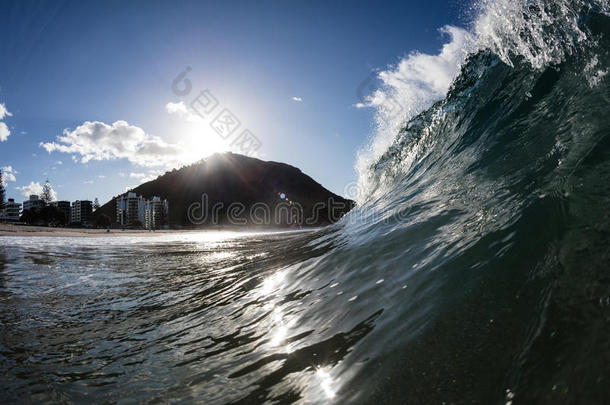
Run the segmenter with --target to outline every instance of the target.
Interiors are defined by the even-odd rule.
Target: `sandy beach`
[[[153,236],[163,234],[182,232],[196,232],[198,231],[159,230],[152,232],[145,230],[128,230],[112,229],[108,232],[104,229],[65,228],[58,228],[35,226],[30,226],[6,224],[0,224],[0,236],[55,236],[59,237],[74,236],[81,236],[83,237],[92,236]]]

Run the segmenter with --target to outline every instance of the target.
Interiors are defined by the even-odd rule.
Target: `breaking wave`
[[[610,82],[610,19],[607,2],[595,1],[481,1],[472,8],[473,21],[467,29],[443,28],[450,40],[436,56],[413,53],[378,76],[383,84],[364,103],[377,109],[378,131],[370,147],[359,154],[360,190],[359,205],[335,225],[317,231],[258,234],[203,233],[151,238],[0,239],[0,370],[3,376],[2,402],[102,402],[106,403],[203,402],[207,404],[312,403],[422,404],[471,403],[601,404],[609,402],[610,350],[610,123]]]

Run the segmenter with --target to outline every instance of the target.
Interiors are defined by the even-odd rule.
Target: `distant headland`
[[[283,163],[267,161],[228,152],[216,154],[188,166],[173,170],[112,199],[95,211],[93,218],[103,216],[110,218],[112,227],[140,228],[145,219],[138,209],[153,198],[159,207],[158,222],[163,225],[156,228],[192,229],[219,226],[247,226],[281,228],[319,227],[336,222],[354,207],[355,203],[331,192],[297,168]]]

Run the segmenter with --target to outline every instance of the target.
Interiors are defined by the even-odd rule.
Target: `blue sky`
[[[373,134],[373,110],[355,107],[372,71],[389,67],[414,50],[435,55],[447,40],[437,29],[447,25],[462,26],[462,7],[456,1],[344,2],[276,1],[168,2],[2,1],[0,18],[0,102],[7,110],[0,118],[10,132],[0,144],[0,167],[9,167],[8,196],[22,200],[30,184],[50,179],[60,199],[74,200],[99,198],[101,202],[169,169],[229,148],[234,139],[246,128],[262,143],[256,157],[293,164],[335,193],[344,194],[345,186],[358,178],[354,166],[357,152]],[[213,116],[201,118],[180,109],[206,88],[219,103],[213,115],[227,108],[242,125],[225,141],[210,126]],[[188,66],[192,91],[185,97],[172,93],[172,81]]]

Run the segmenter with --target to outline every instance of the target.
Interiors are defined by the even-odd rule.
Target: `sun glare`
[[[226,141],[216,134],[207,124],[203,123],[200,125],[194,125],[185,132],[184,139],[183,141],[186,148],[186,154],[188,159],[194,161],[207,157],[215,153],[225,152],[231,150],[230,144],[228,140]]]

